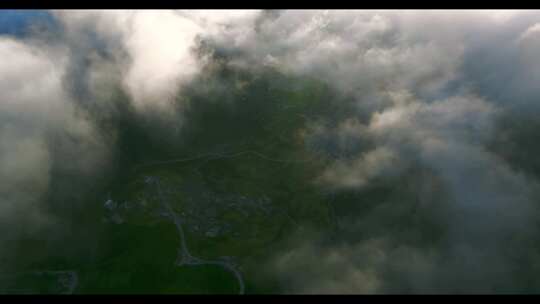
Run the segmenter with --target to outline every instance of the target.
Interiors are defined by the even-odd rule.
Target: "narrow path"
[[[144,167],[156,165],[160,165],[176,163],[191,161],[201,159],[207,158],[210,160],[220,159],[227,158],[232,158],[248,154],[251,154],[268,161],[283,163],[305,163],[313,161],[310,159],[304,160],[300,160],[278,159],[269,157],[257,151],[253,150],[246,150],[241,152],[231,153],[206,153],[191,157],[175,159],[160,161],[150,162],[145,164],[141,164],[134,167],[135,170],[141,167]]]

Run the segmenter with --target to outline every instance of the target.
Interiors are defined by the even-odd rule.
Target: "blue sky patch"
[[[51,25],[55,23],[53,16],[47,11],[43,10],[0,10],[0,35],[4,35],[23,36],[27,34],[29,26],[33,24],[40,24]]]

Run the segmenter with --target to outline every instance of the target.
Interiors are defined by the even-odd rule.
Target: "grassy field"
[[[143,183],[146,176],[159,177],[168,201],[176,213],[185,219],[186,240],[191,254],[200,258],[214,260],[225,256],[234,259],[245,279],[247,293],[264,293],[279,292],[279,283],[259,270],[266,260],[286,247],[288,237],[300,229],[332,230],[334,225],[327,200],[313,181],[326,164],[324,158],[307,149],[301,135],[308,123],[324,116],[339,117],[348,104],[344,101],[343,108],[330,108],[326,100],[338,98],[323,84],[315,80],[290,78],[268,70],[256,79],[239,70],[223,78],[212,78],[204,88],[194,88],[189,95],[178,140],[162,141],[148,137],[143,125],[128,123],[119,128],[119,152],[118,161],[125,166],[96,198],[80,216],[81,224],[69,245],[91,252],[84,258],[68,258],[68,254],[33,257],[21,269],[75,269],[78,274],[79,283],[75,292],[83,294],[118,293],[238,293],[238,283],[232,274],[219,266],[175,266],[179,244],[179,235],[172,221],[159,216],[160,204],[156,189]],[[132,207],[112,212],[103,205],[108,198],[119,204],[125,203]],[[28,242],[28,247],[37,246],[39,238]],[[42,293],[44,288],[55,294],[54,287],[37,287]],[[214,235],[208,232],[215,228],[223,231]],[[192,159],[171,163],[170,159]],[[115,215],[119,223],[110,222]]]

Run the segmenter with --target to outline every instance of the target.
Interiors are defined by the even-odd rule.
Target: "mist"
[[[99,205],[108,186],[136,165],[195,152],[216,152],[190,150],[195,141],[219,148],[234,143],[241,130],[224,128],[204,133],[208,117],[222,123],[212,110],[239,120],[258,132],[256,115],[272,119],[271,106],[250,83],[263,83],[275,90],[299,86],[307,79],[323,84],[330,92],[320,104],[321,112],[304,114],[297,134],[308,153],[325,160],[316,174],[305,180],[330,197],[341,222],[336,232],[314,230],[292,233],[286,247],[275,251],[262,265],[266,274],[277,278],[282,293],[537,293],[540,287],[536,273],[540,263],[537,245],[540,163],[536,158],[540,89],[540,11],[166,11],[47,11],[53,22],[30,27],[23,33],[10,31],[0,33],[0,57],[9,59],[0,62],[0,228],[10,232],[0,235],[0,257],[17,256],[17,240],[29,238],[50,240],[50,249],[67,240],[86,237],[90,245],[97,237],[78,233],[79,220],[93,221],[86,208]],[[67,250],[69,255],[91,255],[83,246]]]

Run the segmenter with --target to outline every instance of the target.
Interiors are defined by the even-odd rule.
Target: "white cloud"
[[[0,178],[3,182],[0,186],[0,223],[16,222],[17,231],[37,231],[43,224],[51,222],[50,215],[43,211],[43,204],[51,179],[52,158],[57,151],[76,151],[77,157],[64,163],[73,167],[82,175],[96,171],[104,154],[103,143],[99,142],[92,124],[77,112],[71,99],[65,90],[63,79],[65,73],[66,53],[53,48],[47,48],[27,42],[16,41],[8,38],[0,38],[0,56],[10,59],[0,61],[0,90],[4,92],[0,98]],[[59,134],[66,134],[68,138],[61,147],[51,145],[51,138],[57,143],[63,137]]]
[[[200,60],[194,52],[198,36],[207,33],[217,33],[230,24],[252,20],[258,11],[182,11],[156,10],[132,11],[117,10],[113,11],[56,11],[55,14],[72,34],[71,39],[78,39],[82,32],[89,30],[93,31],[103,39],[120,48],[124,51],[128,58],[123,58],[123,53],[117,49],[118,62],[122,64],[124,73],[122,82],[127,91],[131,96],[137,108],[144,112],[145,108],[149,107],[168,110],[182,84],[188,83],[200,70],[204,62]]]

